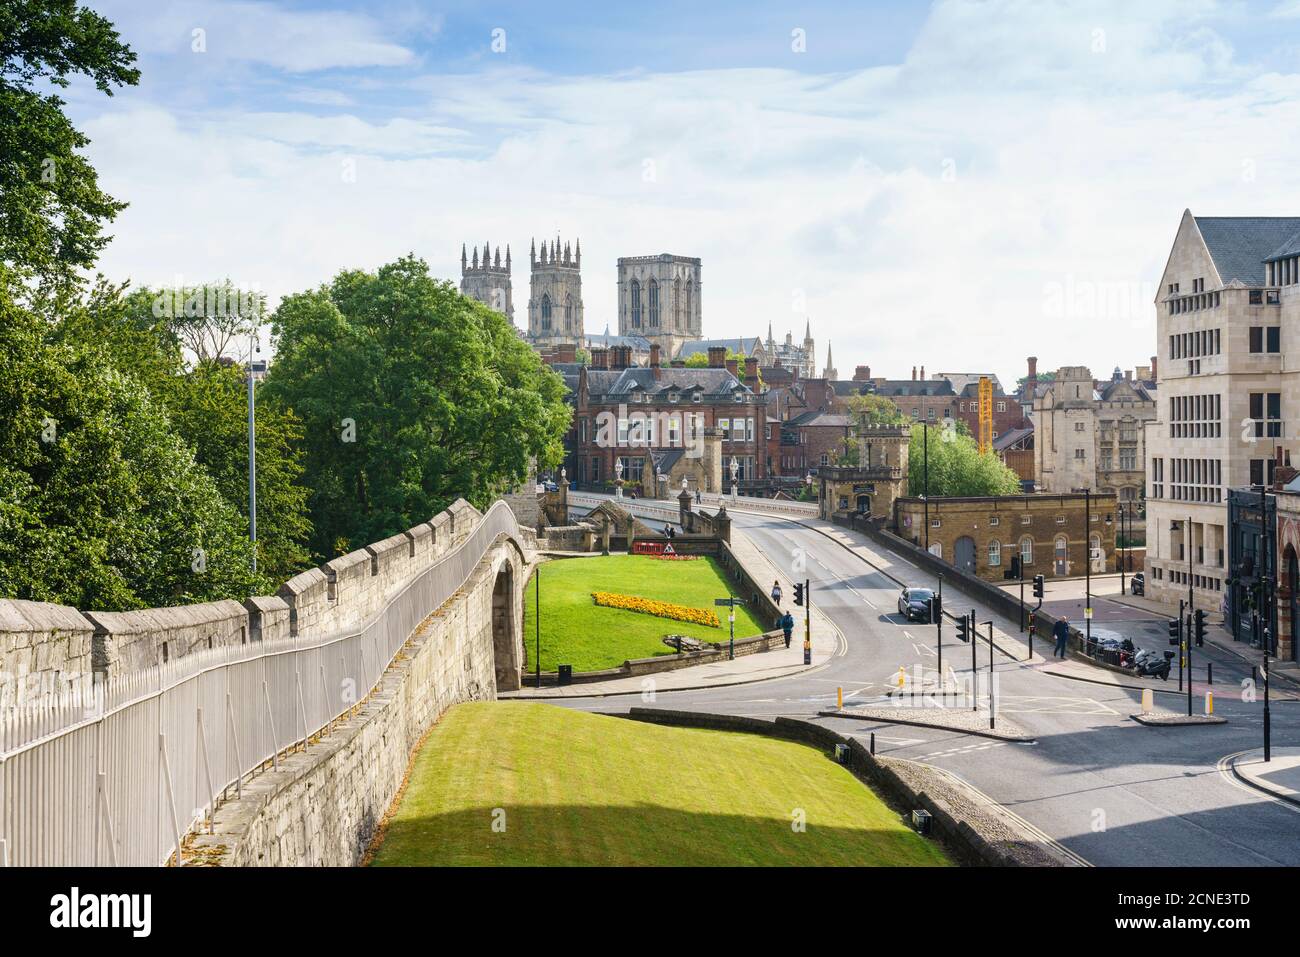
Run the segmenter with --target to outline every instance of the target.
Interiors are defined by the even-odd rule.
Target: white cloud
[[[295,73],[337,68],[400,66],[414,61],[414,55],[409,48],[385,38],[378,23],[368,15],[339,11],[296,11],[253,0],[177,0],[163,4],[104,3],[103,10],[141,54],[191,55],[199,38],[205,48],[203,55],[214,60],[262,64]]]
[[[1012,383],[1032,353],[1044,368],[1087,363],[1097,374],[1143,362],[1155,351],[1153,291],[1183,207],[1205,214],[1295,214],[1287,199],[1300,194],[1296,110],[1300,76],[1274,73],[1252,78],[1204,17],[1114,9],[1061,22],[1012,4],[938,7],[903,64],[824,76],[769,69],[565,78],[519,70],[424,78],[403,88],[427,94],[427,108],[385,121],[359,114],[325,118],[282,111],[184,117],[124,103],[89,124],[93,158],[112,193],[131,202],[101,263],[110,274],[149,282],[228,275],[278,295],[320,284],[342,267],[374,266],[414,249],[442,276],[456,278],[461,242],[513,245],[516,321],[524,322],[529,236],[582,237],[587,328],[614,327],[615,258],[664,251],[703,257],[706,335],[802,332],[805,316],[792,311],[792,291],[804,290],[821,357],[830,338],[841,374],[868,363],[876,375],[906,376],[911,367],[993,370]],[[1107,52],[1089,52],[1087,24],[1106,23]]]

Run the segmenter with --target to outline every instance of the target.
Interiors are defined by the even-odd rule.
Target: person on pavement
[[[1063,616],[1062,618],[1058,619],[1053,628],[1053,634],[1056,639],[1056,644],[1054,653],[1054,657],[1066,658],[1066,651],[1070,635],[1068,618]]]
[[[795,623],[790,611],[786,610],[780,622],[784,635],[785,646],[787,649],[791,646],[792,634]]]
[[[774,604],[779,606],[782,596],[782,590],[779,584],[779,581],[774,581],[771,592],[771,598]]]

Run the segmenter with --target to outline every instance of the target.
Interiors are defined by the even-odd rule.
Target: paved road
[[[1025,664],[1023,645],[994,655],[1000,712],[1037,736],[1034,744],[1000,742],[956,732],[839,718],[816,718],[816,711],[834,706],[837,687],[843,687],[847,705],[880,700],[900,666],[935,667],[935,627],[902,621],[896,611],[899,586],[882,571],[809,524],[733,510],[733,524],[780,563],[805,562],[816,602],[848,637],[847,648],[823,668],[805,675],[730,688],[660,693],[652,704],[633,697],[568,699],[564,706],[611,713],[641,706],[814,719],[864,739],[874,730],[878,752],[934,764],[963,778],[1043,832],[1096,865],[1300,865],[1300,810],[1244,787],[1218,768],[1224,756],[1261,745],[1263,701],[1247,702],[1230,692],[1229,673],[1235,681],[1249,670],[1227,659],[1216,665],[1216,712],[1230,719],[1227,726],[1147,729],[1127,717],[1139,709],[1137,692],[1045,674],[1046,664]],[[1300,742],[1300,702],[1275,700],[1271,711],[1274,742],[1280,746]],[[1015,634],[1019,624],[990,614],[945,583],[945,606],[951,610],[975,606],[980,622],[993,619],[1001,630]],[[945,625],[944,661],[960,675],[970,669],[970,646],[956,643],[951,624]],[[930,576],[890,555],[891,568],[902,568],[910,584],[935,586]],[[1157,693],[1157,706],[1171,711],[1186,708],[1185,697]],[[866,539],[829,526],[827,530],[866,545]],[[979,668],[988,668],[988,645],[979,646]],[[1196,708],[1203,685],[1198,679]]]

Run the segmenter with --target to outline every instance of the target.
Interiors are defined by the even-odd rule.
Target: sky
[[[909,379],[913,365],[935,372],[995,372],[1010,386],[1035,354],[1041,369],[1087,364],[1097,376],[1147,363],[1156,350],[1154,297],[1182,210],[1201,215],[1300,215],[1300,2],[968,0],[843,3],[512,3],[86,0],[114,23],[139,57],[141,84],[106,98],[83,81],[64,94],[106,190],[127,203],[99,266],[110,278],[154,286],[228,278],[271,299],[321,285],[343,268],[374,268],[413,251],[439,277],[458,280],[461,243],[511,245],[516,325],[525,326],[530,238],[581,239],[587,331],[615,330],[616,258],[665,252],[702,258],[704,334],[708,337],[813,332],[823,366],[828,340],[841,377],[866,364],[875,376]]]

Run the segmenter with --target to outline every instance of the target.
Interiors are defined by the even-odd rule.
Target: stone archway
[[[521,663],[519,651],[521,644],[518,620],[519,595],[515,586],[515,571],[512,563],[507,559],[497,571],[492,596],[492,628],[495,678],[498,691],[518,690],[520,686]]]

